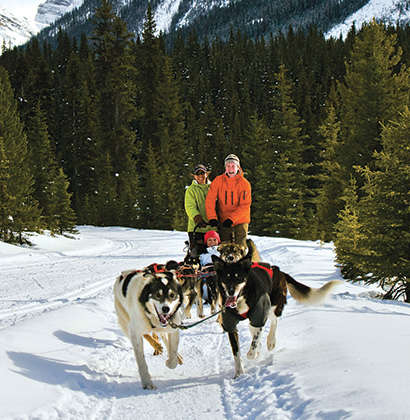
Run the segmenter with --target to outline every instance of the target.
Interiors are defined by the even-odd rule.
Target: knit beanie
[[[240,161],[238,157],[234,154],[229,154],[225,159],[225,167],[227,163],[232,163],[230,162],[236,163],[239,167],[240,165]]]
[[[209,238],[213,238],[217,239],[219,245],[220,241],[221,243],[220,237],[218,233],[218,232],[211,230],[207,232],[206,233],[204,237],[205,242],[206,243]]]

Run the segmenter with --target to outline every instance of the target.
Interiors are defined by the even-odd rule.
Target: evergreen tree
[[[118,224],[120,210],[118,192],[115,187],[116,183],[115,174],[111,163],[111,159],[109,153],[102,153],[98,157],[96,168],[97,189],[95,194],[91,194],[86,196],[84,212],[84,217],[99,226],[110,226]]]
[[[316,191],[316,196],[315,200],[316,206],[316,215],[317,229],[319,238],[325,241],[332,241],[334,226],[338,220],[337,216],[343,205],[341,198],[343,191],[341,187],[343,183],[340,164],[337,160],[340,143],[340,122],[337,117],[337,99],[335,90],[333,89],[330,95],[331,98],[327,105],[327,116],[318,130],[319,133],[322,137],[322,149],[319,157],[320,161],[321,172],[317,175],[319,186]]]
[[[22,243],[28,240],[24,236],[24,232],[37,231],[41,230],[40,213],[38,207],[38,203],[32,198],[32,191],[33,181],[27,154],[27,139],[17,111],[17,104],[12,91],[7,72],[0,66],[0,137],[3,143],[5,155],[4,162],[8,162],[9,174],[3,177],[8,192],[14,199],[9,202],[10,206],[9,219],[11,223],[10,230],[8,237],[10,242],[17,242]]]
[[[29,154],[34,181],[33,188],[33,197],[38,201],[44,221],[44,226],[53,233],[61,233],[65,230],[73,231],[74,227],[74,213],[71,208],[70,195],[67,191],[68,183],[62,170],[58,168],[54,153],[48,133],[45,116],[38,101],[33,116],[30,121],[30,130],[28,131],[29,147]]]
[[[51,145],[44,113],[41,109],[40,101],[38,101],[29,122],[29,129],[27,130],[28,144],[28,156],[30,160],[30,165],[32,169],[33,181],[33,197],[37,200],[42,211],[42,217],[45,222],[44,226],[48,229],[53,230],[54,209],[52,207],[52,186],[55,180],[56,170],[57,166],[56,164],[54,152]]]
[[[25,53],[26,65],[27,72],[22,79],[22,100],[19,105],[22,116],[22,121],[28,129],[29,124],[29,120],[33,113],[38,100],[40,100],[47,119],[47,127],[54,127],[55,112],[53,104],[55,87],[52,69],[43,54],[37,39],[33,37],[33,40],[27,45]]]
[[[339,214],[339,219],[335,227],[334,243],[337,255],[337,261],[340,267],[342,275],[346,278],[353,279],[360,277],[364,277],[365,273],[363,267],[364,252],[363,247],[363,242],[366,236],[362,229],[362,225],[359,206],[359,199],[357,189],[357,181],[352,176],[349,186],[345,189],[344,194],[341,198],[346,204]]]
[[[266,174],[272,178],[272,188],[266,198],[264,216],[264,233],[273,236],[284,236],[303,239],[307,237],[307,233],[310,226],[308,208],[311,198],[311,193],[308,189],[307,184],[308,179],[306,172],[308,165],[303,162],[303,154],[306,149],[304,142],[306,138],[302,133],[303,122],[296,111],[292,96],[293,85],[287,76],[285,68],[282,64],[279,71],[276,75],[277,82],[273,89],[272,107],[273,113],[271,130],[272,134],[272,144],[268,159],[271,163],[271,170]]]
[[[53,185],[52,192],[53,227],[52,232],[62,234],[66,231],[72,233],[76,233],[75,225],[76,223],[76,217],[71,205],[71,195],[68,191],[69,183],[61,167],[59,168],[56,175]]]
[[[161,174],[162,169],[158,162],[157,155],[149,142],[147,154],[147,158],[142,171],[141,190],[140,200],[139,204],[141,208],[141,223],[144,228],[153,229],[170,229],[169,218],[164,218],[165,213],[170,203],[167,199],[167,191],[169,186],[167,180]],[[168,168],[167,169],[167,175],[169,175]]]
[[[2,137],[0,137],[0,241],[6,242],[10,240],[10,234],[12,230],[12,223],[11,219],[12,211],[12,200],[15,198],[10,194],[7,183],[10,176],[9,171],[9,167],[8,160],[5,154],[4,145]]]
[[[346,185],[351,175],[358,177],[354,169],[355,165],[374,167],[373,162],[373,154],[375,150],[380,151],[380,139],[381,123],[385,124],[399,113],[408,102],[409,90],[409,70],[399,64],[402,53],[401,48],[396,46],[397,36],[393,34],[388,35],[383,24],[379,24],[374,21],[363,26],[362,30],[355,39],[350,58],[346,65],[346,74],[344,83],[338,83],[341,96],[341,137],[343,145],[339,158],[342,168],[345,172],[344,180]],[[360,187],[362,182],[358,179]]]
[[[266,123],[263,119],[259,119],[255,112],[250,118],[247,127],[244,132],[244,145],[242,151],[241,163],[246,173],[246,177],[250,183],[252,188],[252,202],[250,230],[255,234],[262,234],[267,227],[264,223],[264,214],[267,209],[265,205],[268,194],[274,188],[272,184],[273,180],[271,178],[272,164],[270,160],[271,152],[271,144],[272,142],[271,133]]]
[[[159,175],[164,179],[161,183],[165,188],[164,194],[166,198],[166,202],[165,206],[167,218],[166,224],[171,228],[183,227],[180,221],[183,220],[186,224],[186,219],[184,207],[184,180],[187,174],[187,170],[185,163],[188,159],[186,146],[183,130],[183,113],[180,101],[179,88],[177,83],[173,78],[170,60],[166,57],[164,67],[162,71],[162,79],[159,86],[157,98],[153,98],[157,103],[157,109],[159,110],[158,121],[158,133],[153,133],[158,142],[161,146],[160,153],[157,157],[162,169]]]
[[[143,150],[148,151],[148,145],[150,142],[155,151],[159,151],[160,145],[155,135],[158,131],[160,109],[158,109],[158,102],[154,99],[158,97],[158,91],[164,65],[165,54],[161,49],[159,38],[156,35],[156,27],[150,1],[149,1],[146,16],[143,26],[142,37],[142,43],[137,50],[138,57],[137,61],[139,94],[138,95],[138,103],[141,107],[143,111],[143,116],[141,120],[141,137]],[[144,162],[145,154],[140,157]]]
[[[363,270],[368,276],[364,279],[368,283],[376,283],[391,289],[387,296],[397,298],[404,296],[405,302],[410,302],[410,189],[410,111],[407,107],[398,120],[383,128],[381,137],[382,151],[375,154],[376,164],[376,169],[372,170],[368,167],[360,168],[365,180],[363,190],[364,196],[360,204],[360,208],[362,223],[362,231],[365,236],[363,246],[366,250],[366,256],[361,263]]]
[[[201,116],[199,122],[198,158],[198,162],[208,162],[210,169],[214,170],[218,173],[224,166],[224,159],[226,155],[224,153],[226,149],[225,144],[225,139],[224,128],[222,118],[218,116],[210,100],[208,100],[205,105]]]
[[[98,131],[95,100],[93,101],[87,78],[85,67],[88,63],[88,58],[85,58],[85,64],[80,59],[78,54],[72,51],[67,67],[63,84],[64,100],[61,106],[61,111],[63,123],[59,143],[60,158],[70,183],[70,190],[73,194],[73,205],[80,223],[84,223],[84,214],[83,204],[86,196],[92,197],[97,189],[96,170],[100,157],[98,156],[102,148],[101,141],[98,135]]]
[[[97,9],[94,18],[95,27],[93,33],[93,39],[96,50],[96,87],[98,94],[98,113],[99,133],[102,143],[102,148],[109,153],[109,160],[113,173],[109,180],[113,182],[110,188],[115,189],[117,198],[115,202],[117,210],[111,214],[117,215],[116,224],[135,226],[137,218],[137,175],[135,161],[138,151],[135,146],[136,136],[131,124],[137,115],[137,111],[134,100],[135,90],[134,84],[135,78],[134,58],[131,52],[132,45],[131,40],[132,34],[127,32],[125,23],[113,12],[111,4],[107,0],[103,0],[101,7]],[[100,194],[105,195],[105,191],[100,191]],[[106,210],[101,208],[101,212]]]

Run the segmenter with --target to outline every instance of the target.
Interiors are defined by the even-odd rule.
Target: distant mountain
[[[251,38],[268,37],[272,34],[277,35],[279,31],[287,32],[290,25],[295,29],[306,29],[312,25],[316,25],[319,29],[326,31],[345,20],[350,15],[366,4],[368,0],[317,0],[311,3],[304,0],[201,0],[152,0],[151,3],[158,29],[167,34],[167,39],[172,41],[177,32],[186,35],[194,29],[200,40],[205,38],[212,39],[218,37],[225,40],[229,37],[232,28]],[[84,0],[82,5],[61,17],[53,24],[42,30],[38,37],[40,41],[52,39],[60,27],[70,35],[79,38],[82,32],[88,35],[93,28],[87,17],[94,13],[96,7],[100,4],[100,0]],[[129,0],[124,2],[116,0],[114,7],[126,23],[129,30],[137,35],[141,32],[148,2],[147,0]]]
[[[48,0],[44,3],[42,3],[38,6],[37,13],[35,19],[36,23],[47,25],[52,23],[69,11],[76,7],[80,7],[84,0]]]
[[[371,21],[374,17],[379,21],[393,24],[406,25],[410,23],[410,0],[370,0],[362,7],[332,28],[328,32],[328,36],[339,37],[340,35],[345,36],[351,28],[354,23],[358,30],[362,25],[362,23]]]
[[[410,22],[410,0],[318,0],[314,1],[298,0],[151,0],[158,31],[165,32],[170,43],[178,32],[185,36],[194,29],[199,39],[218,37],[225,40],[229,37],[231,30],[238,31],[253,39],[259,37],[267,38],[280,32],[286,33],[290,26],[295,30],[304,30],[313,25],[330,36],[345,36],[353,24],[358,28],[366,21],[371,21],[374,17],[379,21],[395,24],[406,24]],[[0,37],[9,39],[12,45],[17,45],[27,40],[38,31],[38,27],[46,25],[37,35],[40,41],[47,40],[52,44],[60,27],[71,36],[80,37],[81,33],[90,34],[93,28],[89,18],[100,4],[102,0],[48,0],[38,6],[35,22],[31,24],[20,17],[16,18],[2,12],[0,24]],[[128,30],[138,35],[141,31],[149,0],[113,0],[114,8],[127,24]],[[8,22],[7,33],[3,21]]]
[[[26,43],[33,35],[35,35],[43,28],[54,22],[63,15],[82,4],[83,0],[48,0],[42,4],[40,0],[33,0],[32,6],[19,13],[12,10],[13,6],[13,1],[7,0],[7,7],[0,6],[0,44],[4,42],[7,47],[19,45]],[[32,7],[37,7],[37,13],[31,13]],[[33,14],[33,17],[28,17]]]
[[[0,6],[0,41],[2,45],[4,41],[5,46],[8,48],[15,45],[19,45],[26,42],[32,36],[37,33],[38,29],[34,24],[29,22],[27,18],[21,17],[22,18],[17,17],[12,13],[8,10]]]

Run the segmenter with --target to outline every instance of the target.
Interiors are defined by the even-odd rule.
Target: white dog
[[[156,389],[151,379],[145,358],[143,344],[143,336],[160,352],[161,346],[157,340],[151,337],[149,333],[159,333],[166,347],[168,355],[166,366],[173,369],[182,361],[178,354],[179,336],[179,329],[173,328],[170,324],[180,325],[182,313],[180,309],[183,299],[182,289],[173,272],[167,271],[153,274],[146,271],[127,270],[122,272],[116,280],[114,287],[115,309],[120,326],[130,341],[133,347],[141,381],[144,389]]]

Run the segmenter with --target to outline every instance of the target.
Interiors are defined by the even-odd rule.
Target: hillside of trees
[[[353,29],[345,40],[326,39],[316,28],[253,41],[234,31],[228,41],[200,42],[194,32],[186,39],[177,36],[172,49],[167,49],[163,38],[155,35],[155,23],[149,6],[142,37],[134,41],[123,20],[114,13],[110,3],[104,1],[93,17],[94,28],[90,40],[84,34],[79,41],[60,31],[56,49],[34,40],[24,48],[3,51],[0,62],[0,240],[24,243],[26,232],[48,229],[55,233],[75,231],[76,224],[117,225],[148,229],[185,229],[184,190],[191,181],[190,174],[194,163],[203,162],[212,171],[211,179],[223,171],[223,160],[228,153],[238,154],[246,176],[251,183],[253,200],[250,230],[252,234],[334,242],[343,276],[354,281],[377,282],[384,286],[389,298],[410,300],[408,277],[410,252],[410,72],[408,68],[410,49],[410,28],[394,28],[371,22],[357,32]]]
[[[276,36],[281,32],[287,33],[289,27],[296,31],[307,32],[310,26],[315,26],[319,30],[325,33],[365,5],[369,0],[274,0],[238,0],[227,2],[220,1],[222,7],[215,6],[216,1],[208,0],[195,1],[191,0],[181,0],[177,10],[164,37],[164,41],[167,46],[172,46],[178,37],[183,37],[185,42],[193,31],[201,44],[205,40],[213,41],[216,37],[225,42],[230,39],[231,27],[251,40],[256,40],[263,37],[268,38],[272,35]],[[40,43],[47,42],[55,49],[59,28],[63,28],[70,38],[80,39],[82,34],[90,37],[93,30],[93,23],[89,18],[100,5],[102,0],[84,0],[80,6],[65,14],[45,28],[36,36]],[[125,3],[120,0],[111,0],[112,8],[126,24],[129,31],[133,32],[134,41],[139,34],[140,36],[147,7],[148,0],[129,0]],[[150,0],[153,12],[163,4],[165,0]],[[179,24],[184,20],[184,26]]]

